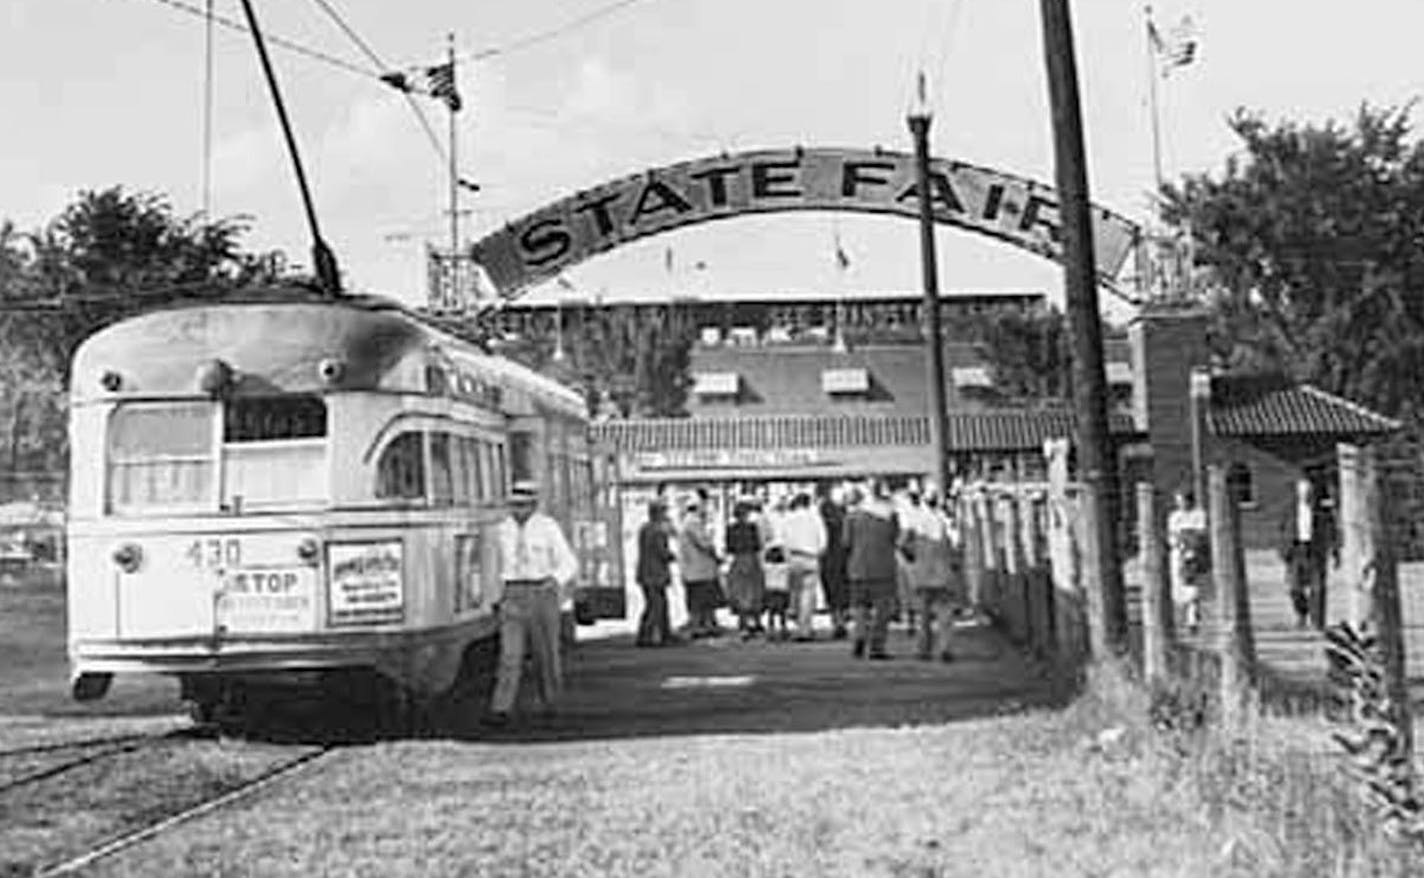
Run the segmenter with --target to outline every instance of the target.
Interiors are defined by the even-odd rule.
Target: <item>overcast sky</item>
[[[807,144],[911,148],[904,120],[916,68],[930,78],[933,153],[1052,182],[1052,157],[1037,1],[1004,0],[632,0],[552,39],[519,44],[610,5],[609,0],[327,0],[390,66],[440,62],[451,30],[461,56],[502,49],[459,66],[465,110],[458,118],[462,174],[482,183],[465,230],[475,236],[555,198],[626,173],[727,150]],[[201,208],[204,22],[158,0],[0,0],[0,214],[30,229],[49,219],[82,189],[122,185],[168,194],[180,214]],[[1200,38],[1196,60],[1160,84],[1167,174],[1218,167],[1235,145],[1222,120],[1237,105],[1296,120],[1347,119],[1362,102],[1396,105],[1424,94],[1417,44],[1424,20],[1421,0],[1165,0],[1154,5],[1162,31],[1191,13]],[[375,80],[274,47],[275,60],[315,191],[324,232],[354,287],[423,302],[423,241],[448,241],[444,168],[404,99]],[[920,286],[915,226],[906,220],[825,214],[783,214],[696,226],[622,247],[567,272],[577,290],[617,298],[674,293],[705,296],[850,291],[916,291]],[[1073,4],[1093,199],[1137,219],[1145,215],[1153,177],[1142,3],[1135,0],[1080,0]],[[249,36],[219,28],[215,37],[213,213],[252,215],[251,247],[280,247],[305,264],[310,238]],[[1057,267],[997,243],[947,229],[941,232],[941,287],[946,290],[1061,289]],[[265,31],[365,67],[372,66],[312,0],[255,0]],[[241,19],[239,0],[214,0],[218,13]],[[832,243],[838,234],[852,263],[839,272]],[[442,138],[447,121],[441,104],[425,103]],[[551,284],[535,295],[574,295]]]

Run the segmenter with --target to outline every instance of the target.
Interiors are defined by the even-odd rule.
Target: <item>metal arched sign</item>
[[[913,155],[899,152],[829,148],[798,148],[725,154],[675,164],[604,183],[538,209],[472,244],[472,259],[483,267],[501,296],[509,299],[587,258],[633,240],[698,223],[750,214],[799,210],[831,210],[919,217]],[[1062,257],[1057,195],[1053,188],[1021,177],[952,160],[931,161],[931,187],[935,220],[992,237],[1055,261]],[[1131,251],[1139,233],[1136,223],[1095,205],[1092,214],[1098,276],[1110,283]]]

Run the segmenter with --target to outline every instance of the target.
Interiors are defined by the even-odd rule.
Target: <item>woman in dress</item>
[[[725,549],[732,558],[727,576],[729,602],[738,619],[738,626],[744,639],[749,639],[763,630],[760,619],[762,610],[765,581],[761,560],[762,539],[759,526],[751,518],[752,505],[743,499],[734,505],[734,520],[727,528],[725,536]]]

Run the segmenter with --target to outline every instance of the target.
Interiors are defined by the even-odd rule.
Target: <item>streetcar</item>
[[[68,640],[73,698],[102,698],[117,673],[173,674],[198,718],[249,714],[294,688],[371,697],[381,710],[399,717],[454,690],[472,673],[472,654],[489,656],[498,625],[487,598],[495,569],[493,529],[506,512],[506,492],[513,481],[532,477],[542,485],[541,508],[559,519],[581,559],[576,604],[585,623],[594,615],[619,615],[622,577],[612,456],[590,444],[584,399],[573,389],[439,329],[417,313],[376,297],[321,297],[298,287],[152,311],[103,328],[78,347],[71,372],[71,477],[67,540]]]

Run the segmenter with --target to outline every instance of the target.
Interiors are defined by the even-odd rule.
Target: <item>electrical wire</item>
[[[378,70],[391,70],[390,66],[381,59],[367,41],[350,25],[344,19],[328,0],[313,0],[369,61]],[[425,111],[409,92],[402,91],[402,95],[417,119],[430,145],[445,167],[450,164],[449,154],[440,141]]]
[[[371,51],[367,57],[374,65],[373,69],[365,69],[355,64],[284,37],[266,33],[265,39],[273,45],[315,61],[335,67],[346,72],[380,81],[381,74],[388,69],[385,64],[375,63],[379,58]],[[593,11],[558,28],[532,35],[505,46],[487,49],[463,56],[463,61],[477,60],[511,52],[528,45],[552,38],[633,3],[645,0],[620,0],[620,2]],[[650,126],[625,126],[658,134],[667,138],[690,139],[717,145],[728,150],[729,138],[698,132],[678,133]],[[428,141],[444,164],[448,164],[445,149],[428,118],[412,96],[405,94],[405,98],[414,111]],[[199,18],[208,19],[204,9],[180,0],[153,0],[158,3]],[[244,24],[214,13],[212,22],[234,32],[246,34],[248,30]],[[509,111],[559,120],[559,114],[523,107],[507,107]],[[359,47],[362,43],[353,33],[348,34]]]
[[[503,46],[497,46],[475,51],[460,57],[456,60],[479,61],[502,55],[507,55],[556,38],[592,23],[624,8],[648,0],[616,0],[560,25],[519,38]]]
[[[381,71],[364,69],[351,62],[276,35],[264,32],[264,39],[268,42],[289,51],[360,76],[379,80]],[[196,17],[207,19],[207,12],[202,8],[180,0],[154,0],[152,1]],[[246,26],[232,19],[216,14],[211,18],[215,23],[233,31],[246,34],[250,32]]]

